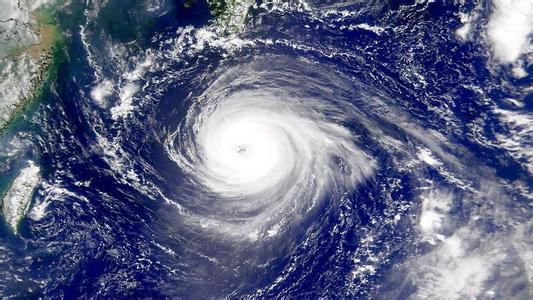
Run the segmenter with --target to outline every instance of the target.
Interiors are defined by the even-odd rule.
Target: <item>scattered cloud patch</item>
[[[106,79],[94,86],[90,93],[91,97],[95,103],[102,107],[106,107],[108,103],[106,98],[113,93],[113,91],[114,83],[110,80]]]

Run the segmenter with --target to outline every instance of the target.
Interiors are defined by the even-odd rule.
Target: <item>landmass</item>
[[[28,166],[21,170],[3,197],[2,206],[2,211],[5,221],[11,228],[16,235],[18,232],[18,226],[20,222],[26,214],[30,206],[33,193],[40,180],[40,169],[33,161],[29,161]]]
[[[251,8],[255,2],[254,0],[207,0],[210,7],[212,15],[215,17],[215,21],[220,29],[222,34],[228,35],[233,33],[237,33],[243,30],[247,22],[246,22]]]
[[[39,96],[44,82],[53,62],[53,53],[59,38],[57,25],[46,3],[42,1],[36,2],[28,0],[0,0],[0,40],[0,133],[4,131],[20,113],[24,111],[28,104]]]
[[[50,74],[54,60],[54,52],[59,41],[59,31],[50,9],[50,4],[42,0],[37,1],[25,0],[0,0],[0,137],[4,135],[7,128],[21,115],[27,110],[29,104],[40,96],[46,81]],[[31,204],[32,195],[40,180],[40,168],[31,160],[26,168],[22,168],[2,196],[2,212],[4,220],[16,235],[20,221],[24,218]]]

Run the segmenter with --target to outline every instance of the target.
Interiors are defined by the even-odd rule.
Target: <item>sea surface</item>
[[[0,230],[0,294],[7,297],[72,298],[77,297],[284,298],[463,299],[467,298],[526,299],[531,297],[533,262],[531,229],[533,107],[531,53],[498,45],[498,12],[505,21],[509,9],[488,1],[260,1],[249,7],[242,28],[229,27],[214,15],[205,1],[152,1],[108,0],[53,4],[65,43],[61,65],[36,105],[3,136],[0,151],[0,186],[5,190],[28,161],[40,166],[40,179],[17,234],[6,224]]]

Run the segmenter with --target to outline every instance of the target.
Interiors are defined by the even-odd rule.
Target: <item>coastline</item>
[[[6,70],[0,70],[12,76],[24,76],[21,85],[17,86],[19,90],[7,96],[11,99],[7,100],[4,94],[4,101],[1,113],[3,114],[0,120],[0,136],[3,136],[6,132],[27,110],[28,106],[42,96],[43,90],[46,84],[53,76],[54,70],[59,52],[61,39],[57,23],[54,18],[53,12],[46,8],[39,8],[31,12],[32,19],[35,23],[33,27],[38,35],[38,43],[33,43],[19,50],[13,51],[0,59],[1,62]],[[1,82],[11,87],[9,82]],[[19,71],[20,75],[12,71],[14,70]],[[24,79],[27,83],[24,87]]]
[[[7,46],[8,51],[4,51],[4,56],[0,58],[0,138],[10,141],[11,135],[27,124],[25,116],[33,113],[38,102],[46,92],[46,88],[57,75],[57,67],[62,58],[63,41],[53,11],[47,7],[42,7],[29,12],[30,17],[21,29],[11,29],[14,34],[19,30],[25,30],[35,37],[24,41],[16,40],[15,44],[25,42],[24,47],[19,48]],[[30,159],[25,167],[19,170],[17,175],[0,192],[1,213],[5,222],[11,229],[16,236],[20,222],[24,219],[31,205],[34,192],[40,181],[40,168],[38,160]],[[9,40],[8,36],[4,35],[4,40]]]

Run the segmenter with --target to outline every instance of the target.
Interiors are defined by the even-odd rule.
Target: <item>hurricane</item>
[[[287,59],[271,58],[280,67],[272,68],[265,62],[251,64],[227,70],[209,86],[203,94],[193,99],[183,120],[165,141],[165,147],[170,158],[187,173],[187,184],[201,189],[191,196],[206,215],[193,222],[222,230],[227,234],[251,238],[259,234],[264,235],[274,234],[287,223],[300,219],[322,201],[325,195],[346,193],[372,174],[377,162],[359,147],[357,134],[342,126],[342,122],[347,122],[343,112],[347,110],[358,113],[342,93],[334,92],[343,88],[342,83],[334,77],[326,86],[310,76],[321,70],[309,70],[308,77],[297,76],[301,70],[295,69],[301,62],[294,63]]]
[[[43,40],[50,25],[59,33],[46,64],[27,66],[27,70],[44,70],[32,100],[22,103],[0,139],[0,186],[3,224],[0,230],[0,295],[9,298],[67,298],[302,299],[531,299],[532,275],[531,203],[532,173],[531,53],[528,42],[530,4],[519,0],[512,6],[499,1],[157,1],[45,1],[19,14],[33,13]],[[0,87],[16,88],[15,74],[32,61],[34,49],[22,59],[9,61],[14,66]]]

